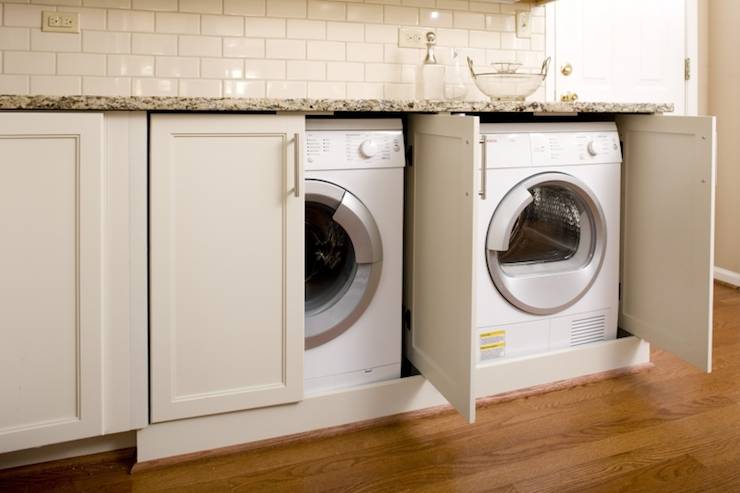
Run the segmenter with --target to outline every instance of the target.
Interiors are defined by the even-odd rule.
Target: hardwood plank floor
[[[599,491],[660,492],[740,491],[740,291],[719,285],[715,287],[714,373],[705,376],[666,352],[654,350],[654,369],[572,388],[479,407],[477,424],[471,426],[452,411],[413,420],[401,420],[377,427],[190,462],[129,475],[134,450],[122,451],[0,471],[0,491],[94,491],[179,492],[183,491],[308,492],[448,491],[529,492]]]

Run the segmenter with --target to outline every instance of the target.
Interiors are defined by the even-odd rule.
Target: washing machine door
[[[381,236],[372,214],[360,200],[344,188],[326,181],[310,179],[306,181],[305,202],[305,348],[309,349],[323,344],[337,337],[350,327],[362,314],[370,303],[379,282],[382,259]]]
[[[585,184],[571,175],[555,172],[549,172],[531,176],[511,189],[496,208],[489,225],[486,241],[486,254],[489,273],[496,288],[511,304],[528,313],[544,315],[557,313],[576,303],[588,290],[597,277],[604,259],[607,232],[605,217],[598,200]]]

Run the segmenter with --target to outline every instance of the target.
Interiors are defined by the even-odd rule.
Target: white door
[[[711,117],[621,116],[616,120],[624,143],[621,298],[620,320],[622,328],[675,354],[701,369],[711,372],[712,336],[712,281],[714,225],[715,151],[715,119]]]
[[[151,418],[154,422],[299,401],[302,397],[304,332],[304,210],[302,164],[302,145],[305,125],[303,116],[170,114],[151,116],[150,153]]]
[[[406,292],[406,305],[413,314],[410,331],[406,336],[408,357],[413,364],[470,423],[475,420],[474,372],[475,364],[475,257],[479,248],[476,227],[476,216],[480,170],[479,117],[430,115],[413,115],[410,120],[410,141],[414,150],[408,199],[413,216],[413,230],[407,252],[411,280]]]
[[[677,115],[685,114],[686,82],[684,78],[684,61],[686,54],[685,6],[682,0],[557,0],[549,12],[555,12],[554,52],[555,56],[555,96],[558,101],[566,93],[576,93],[581,101],[648,102],[673,103]],[[562,70],[567,65],[572,66],[572,73],[565,76]]]
[[[101,351],[102,307],[101,202],[103,154],[103,116],[98,114],[1,113],[0,119],[0,325],[0,453],[96,435],[101,432]]]

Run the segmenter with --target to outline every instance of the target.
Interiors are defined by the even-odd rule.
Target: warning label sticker
[[[479,343],[480,361],[483,362],[502,357],[505,355],[506,339],[506,330],[494,330],[492,331],[482,332],[479,336]]]

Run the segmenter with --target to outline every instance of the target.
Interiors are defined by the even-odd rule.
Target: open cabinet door
[[[408,200],[413,216],[407,260],[412,261],[406,305],[412,312],[411,330],[407,337],[407,355],[416,368],[426,377],[470,423],[475,420],[474,373],[474,306],[476,227],[476,168],[480,166],[479,123],[478,117],[438,115],[417,115],[411,117],[409,138],[413,148],[413,161],[408,191]]]
[[[713,117],[634,116],[619,116],[617,120],[624,145],[622,248],[620,321],[622,328],[671,352],[702,370],[711,371],[712,337],[712,319],[715,162],[715,121]]]

